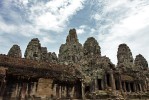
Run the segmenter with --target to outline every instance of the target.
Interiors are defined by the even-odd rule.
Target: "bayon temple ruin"
[[[38,38],[34,38],[29,42],[25,51],[24,57],[22,57],[22,53],[20,47],[16,44],[11,47],[7,55],[0,54],[0,100],[66,100],[79,99],[84,100],[88,99],[99,100],[129,100],[134,99],[141,100],[145,100],[149,99],[149,72],[148,65],[147,61],[141,54],[137,55],[135,59],[133,59],[132,53],[129,47],[125,44],[120,44],[117,51],[117,65],[113,64],[108,57],[101,55],[100,47],[97,41],[94,37],[89,37],[83,45],[79,42],[76,31],[75,29],[70,29],[69,33],[66,39],[66,43],[61,45],[59,51],[58,57],[54,52],[48,52],[46,47],[42,47]]]

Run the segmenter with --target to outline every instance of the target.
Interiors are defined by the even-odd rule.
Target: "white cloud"
[[[85,32],[84,29],[77,29],[77,34],[83,34]]]
[[[91,15],[91,19],[95,19],[97,21],[101,20],[101,16],[98,14],[94,14],[96,15]]]
[[[53,37],[52,39],[50,36],[54,35],[53,33],[63,33],[63,32],[68,26],[69,21],[76,13],[82,9],[83,9],[85,0],[51,0],[47,1],[37,0],[6,0],[2,1],[2,13],[0,13],[0,34],[4,39],[9,38],[4,36],[5,33],[7,36],[14,35],[14,38],[17,42],[17,38],[15,38],[15,36],[19,35],[23,39],[27,37],[28,38],[36,37],[40,38],[42,43],[46,46],[48,44],[52,44],[56,42]],[[5,18],[9,20],[7,21],[2,19]],[[50,32],[53,34],[51,35],[47,32]],[[1,43],[7,42],[5,41],[1,41]],[[54,46],[52,49],[55,48],[59,48]],[[23,41],[23,43],[26,42],[28,41]],[[6,17],[9,15],[10,15],[8,18]],[[13,42],[14,44],[14,41],[10,41]],[[10,46],[10,43],[6,43],[9,44]],[[3,48],[2,44],[1,45]]]
[[[80,27],[75,30],[77,30],[77,34],[84,34],[86,29],[87,29],[87,26],[85,25],[80,25],[82,26],[78,26]]]
[[[29,17],[32,22],[40,29],[43,29],[50,30],[58,32],[62,32],[62,30],[66,28],[67,24],[68,22],[69,24],[69,19],[74,15],[80,10],[84,8],[83,3],[86,1],[84,0],[54,0],[50,1],[44,4],[43,2],[40,2],[33,5],[29,8],[27,9],[30,11],[29,15],[30,15]]]
[[[2,34],[3,32],[6,33],[13,33],[15,30],[16,32],[16,30],[15,26],[11,25],[7,25],[6,23],[2,22],[2,20],[0,20],[0,27],[1,25],[0,30]]]
[[[51,43],[55,43],[56,41],[50,38],[52,37],[49,36],[44,37],[42,39],[42,43],[45,44]]]
[[[103,16],[105,20],[110,20],[112,21],[102,25],[101,23],[97,21],[97,30],[95,30],[99,32],[98,39],[100,42],[101,47],[102,51],[102,55],[107,55],[116,65],[117,61],[116,58],[118,46],[119,44],[124,43],[128,44],[128,45],[132,51],[134,57],[138,54],[140,53],[144,55],[147,59],[149,62],[149,55],[146,55],[149,50],[149,47],[146,46],[149,41],[147,37],[149,37],[149,33],[148,35],[149,29],[149,11],[148,13],[149,7],[149,1],[145,0],[132,0],[134,1],[126,0],[121,0],[123,1],[115,0],[114,1],[108,0],[110,1],[107,0],[107,2],[102,2],[106,5],[103,10],[104,14],[102,12],[102,14],[97,12],[97,14],[100,14],[102,19]],[[114,15],[105,16],[109,14],[109,13],[111,14],[112,13]],[[118,16],[111,17],[116,14],[116,15]],[[116,13],[120,13],[120,15],[119,15]]]
[[[0,33],[3,34],[7,34],[5,33],[10,34],[16,35],[19,34],[23,36],[30,37],[36,35],[40,35],[40,34],[39,30],[34,27],[33,26],[28,24],[24,25],[23,24],[21,25],[15,25],[7,23],[0,17],[0,27],[1,25],[0,29]]]
[[[11,5],[18,7],[19,7],[20,11],[21,9],[23,13],[25,13],[26,20],[31,22],[32,23],[28,24],[30,28],[30,25],[33,25],[34,28],[39,31],[42,29],[43,30],[49,30],[57,32],[61,32],[66,28],[69,21],[76,13],[82,9],[83,9],[85,0],[58,0],[42,1],[34,0],[36,1],[28,0],[5,0],[7,1],[3,1],[3,3],[6,9],[10,9],[11,7]],[[17,21],[18,17],[17,19],[18,16],[16,12],[15,14],[10,14],[13,15],[15,16]],[[10,11],[13,12],[15,11]]]
[[[26,5],[30,2],[28,0],[21,0],[24,5]]]

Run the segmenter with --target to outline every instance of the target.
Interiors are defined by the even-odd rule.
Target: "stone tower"
[[[21,58],[22,56],[22,55],[21,51],[20,46],[16,45],[13,45],[9,51],[8,54],[8,56],[13,57]]]
[[[140,54],[136,56],[134,63],[135,64],[134,67],[139,70],[147,70],[148,68],[148,63],[146,59]]]
[[[25,58],[33,60],[42,61],[48,62],[52,62],[57,63],[58,61],[57,54],[56,56],[55,52],[51,53],[50,51],[49,53],[46,47],[41,47],[40,40],[39,42],[38,38],[33,38],[29,43],[26,49],[25,53],[24,57],[25,55]]]
[[[47,52],[48,54],[47,48],[45,47],[41,47],[41,59],[42,61],[46,61],[48,57]]]
[[[69,33],[66,40],[66,43],[61,45],[59,51],[59,61],[61,62],[65,62],[69,63],[70,62],[77,62],[81,60],[83,54],[82,50],[82,46],[79,42],[76,31],[75,29],[70,29]]]
[[[117,56],[118,62],[117,66],[119,67],[132,68],[133,66],[133,58],[132,53],[129,47],[125,44],[120,44],[118,48]]]
[[[89,37],[85,42],[83,48],[84,57],[85,56],[101,56],[100,46],[99,45],[97,41],[94,37]]]
[[[56,63],[58,62],[58,60],[57,56],[55,52],[48,52],[47,56],[48,54],[48,56],[47,60],[51,62]]]
[[[41,45],[39,40],[37,39],[39,38],[33,38],[29,43],[27,46],[24,57],[27,59],[36,60],[38,61],[41,60]]]

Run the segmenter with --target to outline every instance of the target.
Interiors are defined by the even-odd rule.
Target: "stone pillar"
[[[53,89],[53,97],[56,97],[56,90],[57,84],[54,84]]]
[[[139,86],[139,84],[138,83],[134,84],[136,85],[136,89],[138,93],[140,91]]]
[[[133,84],[134,92],[137,92],[137,90],[135,82]]]
[[[59,98],[61,98],[61,90],[62,88],[59,84]]]
[[[142,90],[144,93],[145,91],[145,85],[143,83],[141,84]]]
[[[91,85],[90,84],[91,90],[91,92],[94,92],[95,90],[95,79],[93,79]]]
[[[145,91],[146,93],[147,89],[147,82],[145,81],[144,83],[145,87],[144,85]]]
[[[101,81],[101,89],[104,90],[105,89],[104,86],[104,82],[102,78]]]
[[[97,91],[98,90],[98,86],[97,77],[95,80],[95,89],[93,90]]]
[[[104,77],[104,81],[105,85],[104,83],[104,89],[107,89],[108,85],[107,84],[107,75],[105,73]]]
[[[84,91],[85,93],[83,81],[82,83],[82,100],[85,100],[85,94]]]
[[[69,88],[70,87],[66,86],[66,96],[68,99],[69,95]]]
[[[142,87],[140,83],[139,84],[140,92],[142,92]]]
[[[65,98],[67,93],[66,92],[66,86],[64,86],[64,96]]]
[[[77,98],[76,87],[75,85],[74,88],[73,98]]]
[[[126,83],[124,82],[123,81],[124,91],[127,92],[126,87]]]
[[[15,84],[15,88],[13,88],[13,92],[14,91],[11,95],[13,96],[11,97],[17,97],[17,94],[18,88],[17,84]],[[27,90],[26,89],[26,91],[27,91]]]
[[[113,72],[112,69],[110,73],[111,81],[112,90],[116,90],[115,81],[114,74],[113,76]]]
[[[60,96],[60,92],[59,94],[60,90],[60,86],[58,85],[56,85],[56,97],[59,98]]]
[[[37,90],[38,86],[37,88],[38,83],[36,82],[34,82],[33,91],[33,95],[35,95],[37,91]]]
[[[128,82],[128,87],[130,93],[131,91],[131,89],[130,82]]]
[[[62,86],[61,89],[61,96],[63,99],[66,95],[65,86]]]
[[[119,85],[120,91],[123,91],[122,87],[121,76],[119,74]]]
[[[21,98],[23,98],[24,99],[26,94],[26,90],[27,86],[26,83],[23,83],[23,85],[21,91]]]
[[[74,98],[74,87],[75,86],[71,87],[70,98]]]

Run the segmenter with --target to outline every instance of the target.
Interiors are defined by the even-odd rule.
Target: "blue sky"
[[[149,45],[148,47],[149,39],[149,0],[0,0],[0,53],[7,53],[13,44],[18,44],[21,48],[23,55],[28,42],[33,38],[39,38],[42,46],[47,47],[49,52],[56,52],[58,55],[60,45],[65,42],[66,37],[70,28],[76,28],[79,40],[83,44],[88,37],[92,36],[96,38],[101,48],[101,54],[107,56],[111,59],[113,63],[117,64],[117,59],[116,55],[117,53],[118,45],[122,43],[126,43],[130,48],[133,54],[133,57],[140,53],[149,61]]]

